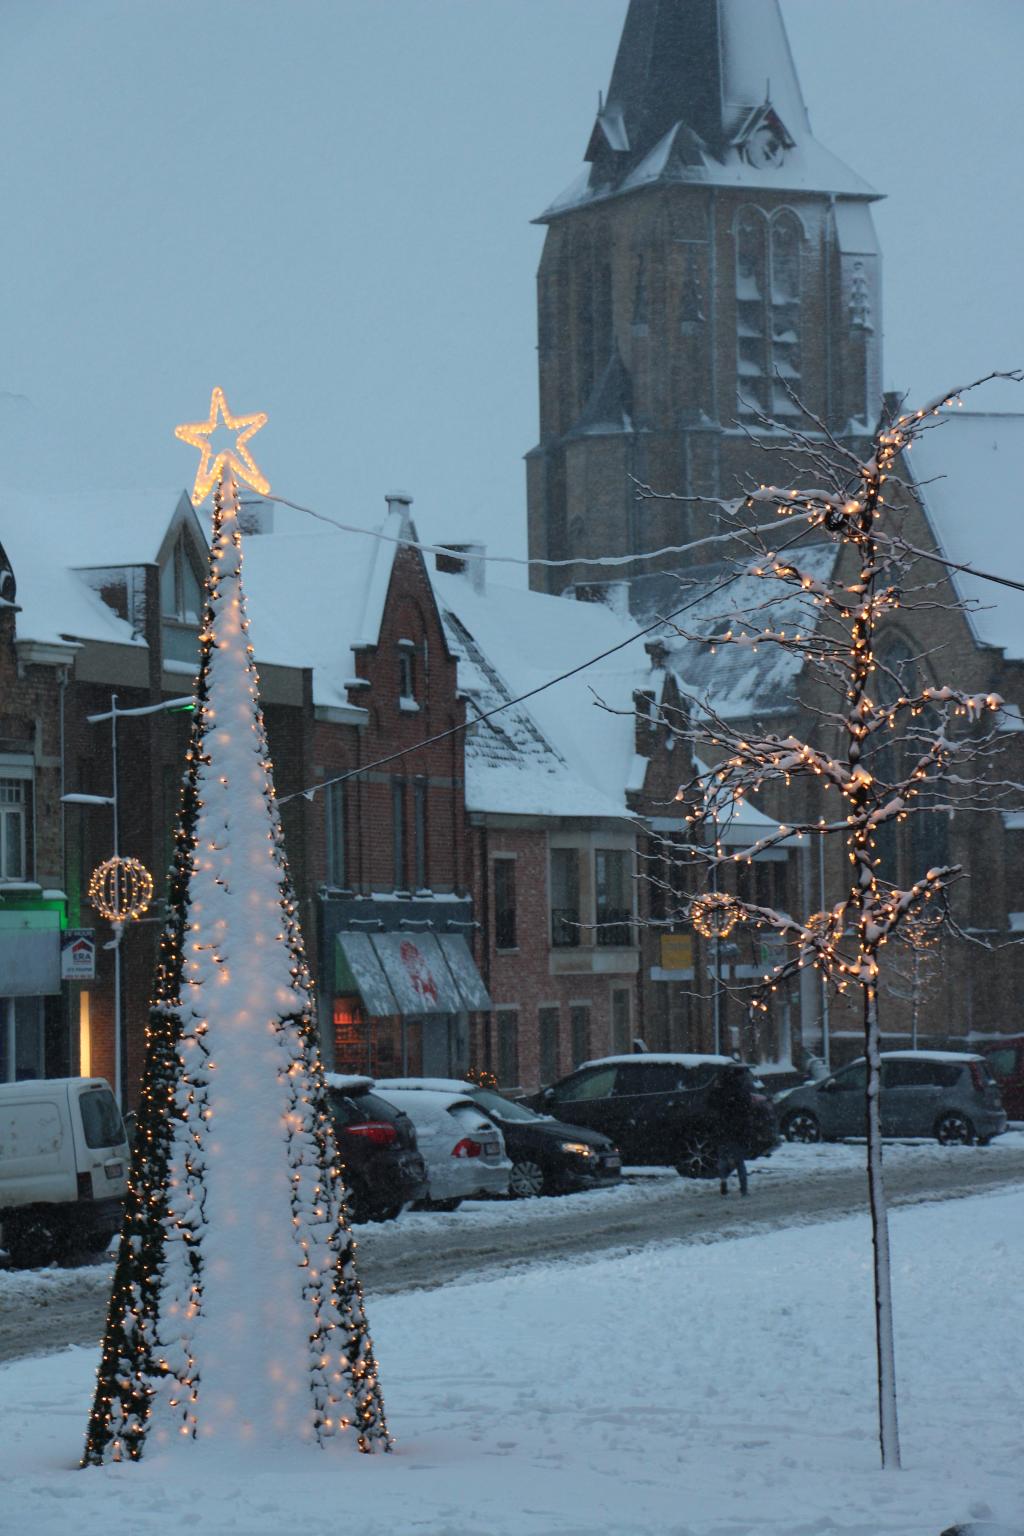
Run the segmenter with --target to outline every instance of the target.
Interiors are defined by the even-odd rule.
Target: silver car
[[[1007,1119],[996,1083],[982,1054],[937,1051],[900,1051],[882,1053],[880,1108],[882,1136],[934,1137],[942,1144],[986,1144],[1006,1129]],[[866,1060],[861,1058],[827,1078],[802,1085],[780,1096],[776,1104],[781,1131],[787,1140],[807,1142],[830,1141],[866,1135]]]
[[[419,1204],[430,1209],[454,1211],[464,1199],[507,1194],[511,1167],[501,1131],[464,1093],[391,1087],[387,1080],[377,1080],[374,1091],[408,1115],[416,1129],[417,1143],[427,1165],[428,1197]]]

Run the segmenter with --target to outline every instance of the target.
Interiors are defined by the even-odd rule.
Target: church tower
[[[776,0],[630,0],[607,97],[601,100],[579,179],[537,219],[547,230],[538,276],[540,441],[527,457],[530,557],[582,560],[579,566],[531,573],[534,585],[550,591],[607,580],[608,571],[582,563],[588,556],[635,554],[682,542],[709,530],[703,514],[679,504],[637,503],[632,478],[679,495],[731,495],[771,473],[749,435],[761,415],[796,421],[799,414],[786,385],[836,433],[854,437],[876,418],[881,402],[880,258],[869,205],[879,194],[814,139]]]

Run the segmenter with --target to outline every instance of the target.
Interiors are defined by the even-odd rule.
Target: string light
[[[137,920],[149,909],[154,892],[154,878],[140,861],[130,857],[116,856],[101,864],[92,872],[88,886],[88,899],[102,916],[116,926],[131,920]]]
[[[193,505],[200,506],[225,471],[230,471],[258,493],[269,494],[270,486],[253,459],[247,447],[248,442],[267,422],[266,412],[236,417],[229,412],[223,390],[216,386],[212,391],[209,419],[204,422],[177,425],[174,430],[176,437],[200,450],[201,456],[192,493]],[[238,434],[233,449],[223,450],[212,456],[210,440],[218,425],[218,417],[229,430]]]

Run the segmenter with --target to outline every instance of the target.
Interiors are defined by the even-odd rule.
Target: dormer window
[[[191,560],[183,533],[178,537],[166,562],[160,571],[160,600],[164,656],[166,660],[196,662],[198,657],[198,631],[203,608],[203,586]]]

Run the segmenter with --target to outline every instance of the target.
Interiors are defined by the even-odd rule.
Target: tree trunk
[[[867,1060],[867,1170],[873,1245],[880,1450],[883,1468],[899,1469],[900,1459],[896,1392],[889,1238],[883,1174],[880,1116],[880,1057],[876,986],[870,982],[864,989],[865,1052]]]

